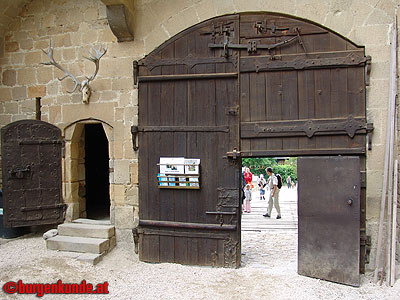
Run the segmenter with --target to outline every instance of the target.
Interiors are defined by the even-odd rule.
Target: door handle
[[[351,200],[350,198],[348,201],[347,199],[347,204],[350,206],[352,206],[353,202],[352,198]]]

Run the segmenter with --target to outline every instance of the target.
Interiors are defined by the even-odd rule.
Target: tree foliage
[[[242,158],[242,167],[249,167],[253,175],[257,175],[264,174],[265,178],[269,178],[268,177],[265,170],[268,166],[272,168],[275,174],[280,174],[283,180],[283,184],[285,184],[287,177],[290,176],[297,183],[297,157],[292,157],[288,160],[286,160],[284,165],[278,164],[277,159],[271,158]]]

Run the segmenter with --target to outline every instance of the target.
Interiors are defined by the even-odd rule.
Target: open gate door
[[[230,16],[195,26],[176,36],[138,63],[139,99],[139,127],[131,130],[139,133],[139,226],[137,230],[139,237],[139,257],[141,261],[152,262],[173,262],[185,264],[236,267],[240,266],[240,230],[239,163],[228,157],[226,153],[238,147],[238,84],[237,57],[225,57],[220,49],[215,51],[208,46],[211,40],[222,43],[226,34],[237,41],[239,16]],[[189,189],[185,184],[173,183],[166,186],[159,186],[157,176],[160,172],[159,157],[180,157],[200,159],[200,189]]]
[[[298,274],[359,287],[360,224],[360,164],[359,157],[342,156],[328,157],[298,157]]]
[[[61,170],[61,149],[62,145],[61,130],[55,126],[45,122],[34,120],[24,120],[11,123],[1,129],[2,157],[3,198],[4,214],[4,227],[16,227],[47,224],[54,224],[63,222],[65,204],[62,203]]]

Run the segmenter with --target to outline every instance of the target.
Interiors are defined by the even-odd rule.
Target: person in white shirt
[[[266,171],[269,177],[268,180],[267,185],[269,186],[270,190],[268,209],[267,213],[262,216],[267,217],[271,217],[271,214],[273,206],[274,205],[277,211],[277,219],[281,219],[281,213],[279,203],[279,194],[280,190],[278,187],[278,180],[274,173],[273,174],[272,168],[268,167]]]
[[[260,174],[260,176],[258,180],[258,184],[260,192],[260,200],[265,200],[265,189],[264,189],[267,183],[265,179],[263,174]]]

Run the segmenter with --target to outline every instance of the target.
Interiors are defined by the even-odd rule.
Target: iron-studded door
[[[139,256],[141,261],[156,262],[175,262],[184,264],[235,267],[240,266],[240,215],[239,192],[239,164],[233,159],[227,157],[227,153],[238,147],[238,88],[237,55],[226,57],[222,50],[212,50],[208,45],[215,42],[220,43],[227,39],[234,41],[238,36],[238,16],[230,16],[207,22],[193,27],[173,38],[138,63],[139,99],[139,128],[133,128],[133,132],[139,132],[139,193],[140,219],[138,231],[139,235]],[[200,159],[200,189],[185,189],[179,186],[158,187],[159,157],[182,157]]]
[[[340,156],[332,157],[298,157],[298,273],[303,275],[355,286],[359,286],[360,222],[360,162],[358,157]]]
[[[3,197],[4,213],[4,227],[15,227],[59,223],[63,221],[64,204],[62,204],[61,173],[61,152],[62,142],[60,129],[48,123],[35,120],[22,120],[7,125],[1,129],[2,158]]]

